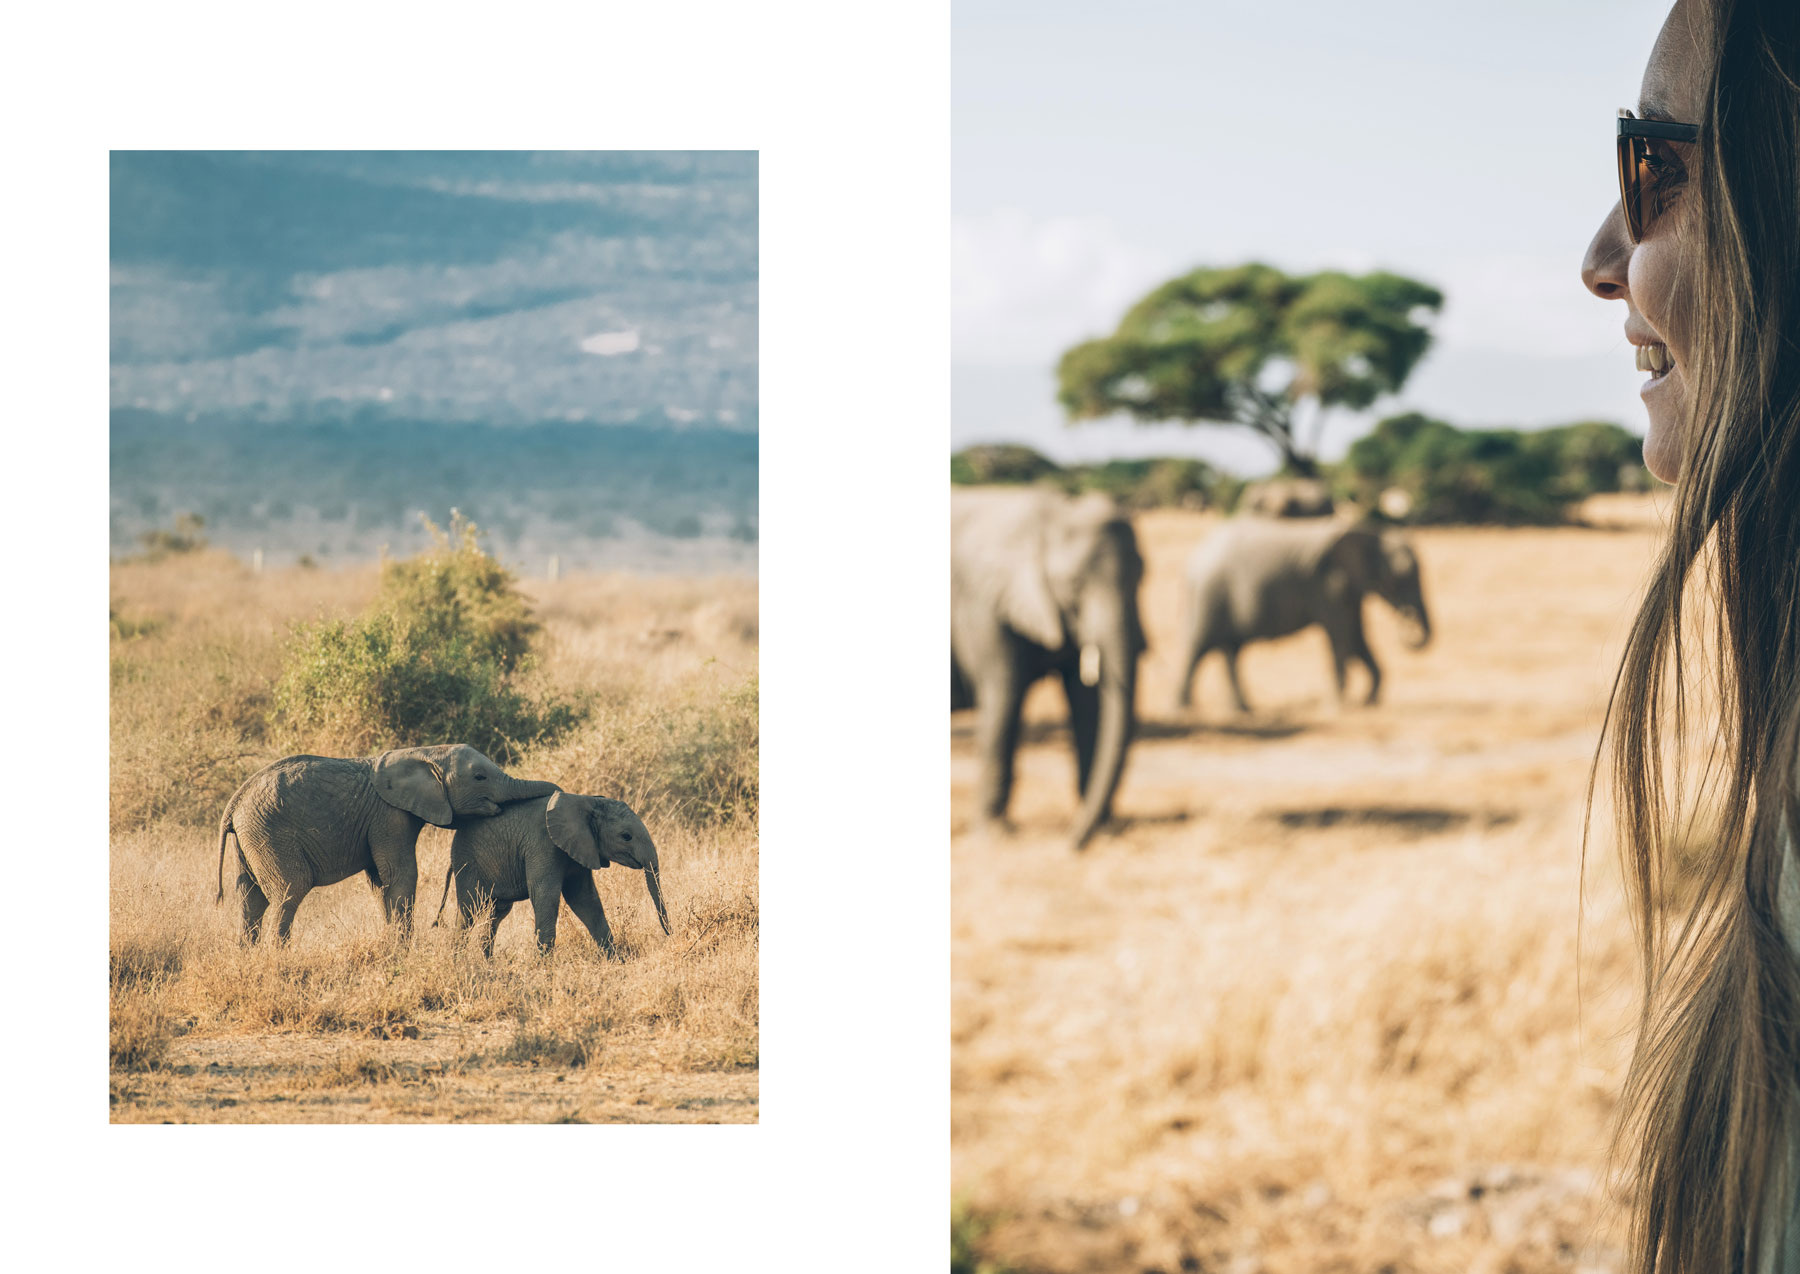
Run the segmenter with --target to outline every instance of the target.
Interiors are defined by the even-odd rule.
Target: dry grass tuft
[[[166,1059],[169,1044],[174,1034],[173,1025],[164,1010],[161,998],[153,987],[121,991],[116,987],[111,997],[110,1016],[110,1060],[115,1069],[126,1071],[143,1071],[156,1069]]]

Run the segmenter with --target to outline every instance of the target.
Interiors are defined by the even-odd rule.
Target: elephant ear
[[[1416,555],[1405,538],[1397,532],[1387,532],[1380,537],[1380,549],[1388,574],[1396,578],[1403,579],[1416,573],[1418,568]]]
[[[547,832],[557,848],[581,865],[590,869],[600,869],[609,865],[593,834],[589,817],[596,804],[596,798],[557,791],[548,801],[545,815]]]
[[[1366,592],[1372,584],[1374,559],[1377,552],[1374,536],[1359,528],[1353,527],[1335,534],[1325,541],[1319,568],[1327,593],[1334,597],[1348,597]]]
[[[1014,563],[1001,581],[1000,610],[1007,625],[1023,637],[1050,650],[1060,650],[1065,644],[1063,619],[1044,569],[1042,546]]]
[[[375,760],[375,782],[378,795],[388,804],[407,811],[436,826],[450,826],[454,817],[442,768],[421,749],[401,749],[384,753]]]

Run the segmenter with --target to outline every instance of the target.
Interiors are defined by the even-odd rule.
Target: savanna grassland
[[[111,1113],[116,1122],[755,1122],[758,1115],[758,617],[755,579],[584,575],[518,585],[540,627],[517,691],[572,707],[556,732],[500,758],[513,774],[630,802],[656,838],[673,936],[661,934],[640,873],[620,868],[595,874],[622,961],[607,963],[566,906],[552,958],[537,956],[528,908],[503,923],[491,963],[454,928],[455,905],[432,927],[449,858],[450,832],[428,826],[419,841],[419,928],[410,943],[382,925],[379,902],[360,875],[307,896],[286,947],[240,945],[230,855],[224,904],[216,906],[218,814],[242,779],[288,753],[367,754],[357,738],[300,734],[274,707],[296,624],[355,618],[378,594],[378,569],[284,569],[257,574],[229,555],[200,551],[113,564],[111,663]]]
[[[1246,650],[1241,665],[1252,715],[1236,715],[1217,656],[1201,667],[1193,712],[1173,710],[1181,562],[1216,520],[1209,514],[1159,511],[1137,519],[1147,567],[1142,597],[1150,648],[1140,679],[1141,729],[1116,802],[1117,824],[1076,857],[1062,835],[1074,811],[1073,766],[1058,689],[1042,682],[1029,699],[1009,836],[973,834],[974,714],[953,716],[953,1231],[962,1269],[988,1271],[1600,1271],[1616,1267],[1620,1199],[1605,1180],[1604,1151],[1635,1018],[1636,961],[1603,809],[1597,811],[1582,901],[1582,802],[1610,679],[1654,547],[1655,513],[1647,497],[1598,497],[1587,507],[1593,526],[1519,529],[1437,528],[1416,533],[1436,638],[1423,652],[1403,646],[1400,621],[1376,599],[1367,604],[1370,639],[1386,673],[1379,707],[1336,706],[1324,636],[1317,630]],[[1353,704],[1367,685],[1351,671]]]

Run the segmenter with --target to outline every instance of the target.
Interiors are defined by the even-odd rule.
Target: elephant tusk
[[[1080,653],[1079,676],[1083,684],[1091,687],[1097,685],[1100,679],[1101,665],[1101,654],[1099,646],[1091,643],[1083,646]]]

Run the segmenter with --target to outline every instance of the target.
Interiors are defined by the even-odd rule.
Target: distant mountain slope
[[[174,414],[230,411],[245,420],[331,419],[371,406],[403,418],[519,423],[552,419],[622,422],[663,419],[754,429],[757,417],[757,160],[754,153],[114,152],[111,161],[112,405]]]
[[[536,573],[554,552],[567,569],[649,569],[740,572],[756,570],[758,443],[755,433],[711,427],[609,426],[562,422],[507,427],[386,418],[246,426],[233,420],[174,418],[125,409],[113,413],[111,459],[111,540],[114,553],[133,552],[143,531],[170,525],[178,512],[199,512],[209,541],[244,556],[261,547],[271,564],[309,555],[322,564],[373,557],[385,546],[400,555],[425,546],[421,510],[442,524],[457,507],[488,532],[490,546],[502,559]]]

